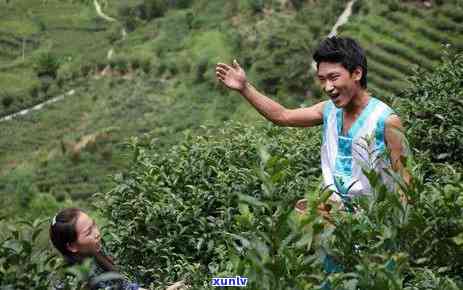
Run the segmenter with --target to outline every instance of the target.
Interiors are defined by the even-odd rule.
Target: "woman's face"
[[[72,252],[80,256],[93,256],[101,250],[101,238],[100,233],[96,225],[94,220],[89,217],[88,215],[83,212],[80,212],[75,225],[77,236],[77,241],[69,244],[68,249]]]

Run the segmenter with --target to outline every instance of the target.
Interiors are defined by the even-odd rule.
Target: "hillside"
[[[53,89],[42,95],[43,99],[74,88],[75,94],[42,110],[0,125],[5,137],[0,140],[1,193],[9,198],[1,199],[12,212],[21,204],[26,207],[36,199],[40,200],[43,194],[51,194],[62,199],[67,196],[86,197],[98,191],[108,191],[111,187],[110,176],[124,169],[131,157],[125,156],[123,143],[132,136],[142,137],[144,133],[152,132],[161,151],[181,140],[186,130],[200,133],[200,127],[207,124],[220,128],[225,120],[234,119],[247,122],[262,120],[236,95],[218,86],[213,73],[215,64],[218,60],[229,62],[235,57],[241,62],[256,85],[290,106],[296,106],[303,102],[312,102],[307,91],[314,83],[308,72],[311,64],[310,53],[320,38],[326,35],[344,8],[344,3],[332,0],[322,5],[315,3],[293,6],[290,2],[265,4],[252,0],[240,2],[218,1],[195,1],[168,7],[144,6],[143,1],[110,3],[103,8],[107,14],[118,19],[117,23],[101,22],[91,5],[53,1],[34,8],[43,12],[45,19],[53,17],[55,27],[70,26],[68,30],[30,34],[38,37],[55,39],[46,55],[44,64],[60,59],[55,78],[47,79]],[[34,59],[15,67],[22,74],[33,74]],[[94,22],[100,25],[99,29],[90,32],[80,41],[81,28]],[[20,6],[9,5],[10,12],[24,13],[27,9],[24,0]],[[11,70],[7,68],[0,76],[6,82]],[[61,10],[70,17],[54,18]],[[112,47],[114,52],[110,60],[107,53]],[[72,58],[67,62],[66,51],[72,53]],[[123,28],[128,32],[125,38],[121,33]],[[18,92],[14,100],[23,99]],[[147,16],[139,11],[148,11]],[[13,88],[27,88],[22,85]]]
[[[49,71],[56,73],[54,66],[74,66],[75,71],[79,71],[86,60],[103,59],[109,47],[107,36],[110,25],[98,17],[93,7],[80,4],[69,1],[33,1],[22,0],[18,1],[0,1],[0,10],[0,116],[16,111],[54,96],[64,91],[64,87],[68,85],[58,81],[55,76],[46,75]]]
[[[369,74],[369,87],[379,95],[386,96],[399,93],[403,89],[408,86],[408,78],[416,68],[426,72],[431,71],[437,62],[441,59],[444,46],[449,46],[458,51],[463,51],[463,2],[458,0],[442,1],[428,1],[432,3],[430,7],[423,6],[422,1],[373,1],[359,0],[354,6],[354,15],[349,23],[341,28],[341,35],[350,36],[358,40],[366,51],[368,58]]]
[[[231,120],[253,123],[263,120],[242,99],[218,86],[213,73],[215,62],[238,59],[256,86],[290,107],[311,104],[322,96],[310,70],[311,53],[319,40],[327,34],[345,6],[346,1],[310,2],[299,1],[265,2],[255,0],[231,1],[180,1],[158,6],[162,1],[111,2],[103,7],[103,11],[118,21],[110,22],[98,16],[93,5],[80,1],[49,1],[42,3],[23,0],[12,4],[0,3],[3,25],[1,47],[0,93],[3,101],[1,115],[57,95],[70,89],[75,89],[75,94],[42,110],[13,121],[0,123],[4,138],[0,139],[0,192],[7,196],[5,204],[25,205],[47,193],[62,199],[67,196],[85,198],[98,191],[108,191],[111,187],[111,175],[125,169],[131,157],[124,153],[128,147],[123,145],[131,136],[143,138],[144,133],[152,133],[160,152],[178,142],[188,130],[200,135],[202,125],[221,127],[224,121]],[[399,2],[356,1],[354,13],[347,25],[341,27],[341,34],[357,38],[366,49],[369,60],[369,88],[382,98],[391,97],[407,86],[407,79],[416,67],[429,72],[440,58],[443,42],[450,42],[457,51],[462,49],[460,1],[447,1],[445,5],[438,5],[437,1],[428,9],[416,1]],[[38,77],[38,67],[57,74]],[[25,38],[24,61],[22,54],[22,42]]]
[[[161,290],[182,279],[193,289],[214,289],[216,277],[239,277],[247,280],[247,289],[263,290],[347,290],[372,289],[411,290],[463,290],[463,103],[462,0],[399,1],[357,0],[351,21],[341,29],[341,34],[354,37],[366,48],[369,64],[369,90],[392,106],[401,118],[407,138],[405,165],[411,177],[409,184],[390,168],[386,168],[398,190],[390,190],[376,172],[363,168],[372,190],[340,206],[327,200],[331,192],[321,187],[320,160],[321,128],[285,128],[266,123],[246,101],[218,84],[214,75],[215,63],[238,60],[255,86],[288,107],[307,106],[324,98],[311,68],[313,50],[331,28],[348,1],[341,0],[117,0],[0,0],[0,117],[71,90],[75,93],[43,108],[0,124],[0,289],[49,289],[59,281],[66,289],[81,290],[88,277],[89,263],[68,267],[50,244],[49,231],[56,213],[64,207],[79,207],[89,214],[101,230],[102,245],[115,260],[120,272],[146,289]],[[295,209],[296,201],[307,198],[307,210]],[[94,225],[85,237],[99,237]],[[107,17],[97,12],[93,4],[99,2]],[[97,279],[120,279],[112,275],[101,275]]]

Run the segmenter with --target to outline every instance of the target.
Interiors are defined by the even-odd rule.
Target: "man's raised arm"
[[[216,75],[218,80],[228,88],[236,91],[246,98],[249,103],[262,115],[267,119],[276,124],[281,126],[304,127],[308,127],[321,124],[323,120],[323,109],[325,102],[321,102],[310,107],[306,108],[292,109],[288,109],[259,92],[247,81],[245,72],[239,65],[235,59],[232,65],[229,65],[222,63],[217,64],[216,69]]]

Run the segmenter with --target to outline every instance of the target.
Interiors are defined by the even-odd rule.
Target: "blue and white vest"
[[[324,183],[326,187],[338,193],[339,194],[333,194],[331,198],[339,201],[349,199],[355,195],[368,194],[372,191],[368,180],[362,171],[362,168],[368,169],[372,169],[379,173],[386,184],[391,185],[393,181],[384,172],[384,168],[390,165],[389,159],[385,157],[385,123],[387,119],[394,112],[391,108],[382,102],[375,98],[371,97],[368,103],[351,127],[346,135],[342,135],[343,121],[343,110],[335,107],[332,101],[325,102],[323,117],[323,141],[321,149],[321,164]]]

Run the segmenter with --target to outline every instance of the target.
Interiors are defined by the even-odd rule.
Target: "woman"
[[[117,268],[112,258],[105,253],[101,241],[101,236],[98,228],[94,220],[89,217],[86,213],[77,208],[67,208],[60,211],[53,219],[49,230],[50,238],[55,248],[62,254],[69,265],[74,265],[82,263],[87,258],[92,259],[91,267],[88,282],[88,288],[93,289],[104,289],[111,286],[120,285],[117,289],[130,290],[145,290],[135,283],[132,283],[124,279],[117,281],[101,281],[101,275],[108,272],[117,272]],[[170,290],[179,289],[184,286],[183,282],[178,282],[167,289]],[[63,289],[65,283],[55,286],[55,289]]]

